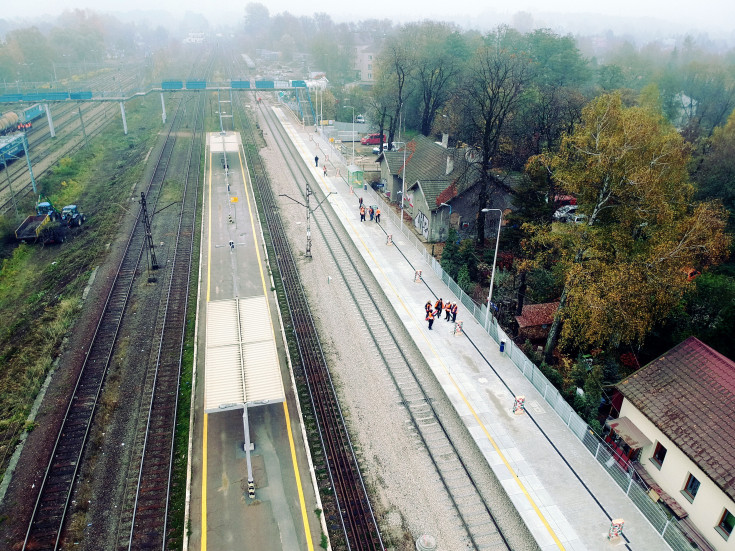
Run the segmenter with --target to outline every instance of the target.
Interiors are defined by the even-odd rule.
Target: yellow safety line
[[[480,426],[483,432],[503,462],[537,514],[559,549],[565,550],[563,545],[516,473],[492,437],[456,381],[424,331],[421,331],[421,335],[441,365],[464,402]],[[413,312],[404,302],[400,294],[382,269],[379,263],[366,243],[359,234],[352,220],[339,206],[333,203],[334,207],[342,210],[343,215],[352,228],[354,233],[358,238],[367,252],[405,310],[412,320],[417,321]]]
[[[209,173],[208,177],[209,185],[209,194],[208,207],[209,211],[208,218],[208,249],[207,272],[207,286],[206,301],[209,302],[210,298],[211,272],[211,239],[212,217],[212,174],[211,161],[212,153],[210,146],[209,165]]]
[[[202,471],[202,515],[201,538],[201,551],[206,551],[207,547],[207,464],[207,442],[208,420],[208,414],[205,412],[203,422],[203,448]]]
[[[206,551],[207,547],[207,445],[208,415],[205,411],[203,422],[202,481],[202,509],[201,532],[201,551]],[[207,263],[207,284],[206,301],[209,302],[210,298],[211,270],[211,238],[212,234],[211,230],[212,224],[212,177],[211,160],[212,154],[210,146],[209,157],[209,163],[208,180],[209,190],[208,211],[209,209],[208,220],[207,251],[208,258]]]
[[[293,467],[296,481],[297,489],[307,544],[309,551],[313,551],[313,545],[303,489],[297,459],[295,445],[290,422],[290,417],[286,400],[283,400],[284,411]],[[247,162],[240,149],[238,151],[245,194],[247,200],[255,251],[257,256],[259,269],[267,308],[271,322],[271,329],[274,342],[275,337],[267,294],[265,277],[258,245],[255,223],[255,216],[253,212],[245,169]]]

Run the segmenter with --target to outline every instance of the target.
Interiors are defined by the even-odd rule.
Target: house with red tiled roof
[[[534,342],[545,341],[547,337],[556,312],[560,304],[558,301],[553,303],[531,304],[524,304],[521,315],[515,317],[519,330],[518,335],[523,341],[527,340]]]
[[[682,520],[681,526],[697,531],[706,541],[698,541],[700,549],[709,547],[718,551],[735,550],[735,428],[735,362],[717,352],[694,337],[690,337],[616,385],[624,400],[614,429],[623,440],[637,436],[637,469],[649,479],[658,496],[664,495],[673,513]]]

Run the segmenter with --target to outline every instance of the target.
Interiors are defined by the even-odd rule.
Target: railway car
[[[25,154],[22,132],[14,135],[0,138],[0,168],[3,168],[14,160]]]
[[[9,133],[17,130],[18,126],[19,116],[14,112],[5,112],[0,118],[0,135],[5,135]]]
[[[31,124],[35,120],[44,115],[45,111],[43,104],[36,104],[23,110],[19,117],[20,121],[24,123]]]

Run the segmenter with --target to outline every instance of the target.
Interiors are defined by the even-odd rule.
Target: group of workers
[[[441,297],[434,303],[433,307],[430,300],[425,304],[426,320],[428,323],[429,330],[432,330],[432,326],[435,319],[440,317],[443,311],[445,314],[445,321],[449,321],[456,322],[456,318],[458,310],[458,303],[444,302]]]
[[[361,196],[359,199],[359,205],[360,221],[362,222],[366,220],[366,212],[369,216],[371,221],[376,221],[374,222],[380,223],[380,216],[381,212],[379,206],[374,209],[371,205],[366,211],[362,196]]]

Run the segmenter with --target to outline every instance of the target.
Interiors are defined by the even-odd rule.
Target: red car
[[[379,145],[385,142],[385,135],[378,133],[373,133],[367,135],[361,139],[361,145]]]

